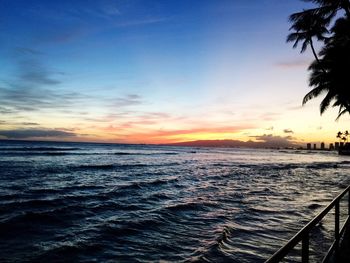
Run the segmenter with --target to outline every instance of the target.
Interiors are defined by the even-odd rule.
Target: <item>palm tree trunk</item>
[[[322,73],[326,73],[326,72],[322,66],[320,61],[315,50],[313,43],[312,38],[310,38],[310,44],[312,51],[313,54],[317,62],[321,67],[321,70],[324,72]]]
[[[312,51],[313,54],[317,62],[320,64],[320,61],[315,50],[313,43],[312,38],[310,38],[310,44]]]

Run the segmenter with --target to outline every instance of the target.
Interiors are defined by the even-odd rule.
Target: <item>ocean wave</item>
[[[111,153],[95,152],[82,152],[66,151],[61,150],[63,151],[56,150],[58,151],[6,151],[0,152],[1,157],[2,156],[92,156],[107,155],[111,155]]]
[[[175,178],[171,179],[161,179],[142,181],[135,181],[128,184],[120,185],[116,188],[119,190],[127,191],[132,190],[137,190],[145,188],[158,187],[163,186],[161,185],[173,184],[178,182],[178,178]]]
[[[308,208],[313,210],[318,209],[322,207],[322,205],[317,203],[313,203],[309,205],[308,204]]]
[[[100,165],[96,164],[92,164],[90,165],[81,165],[73,167],[72,168],[72,169],[77,170],[107,170],[114,169],[116,166],[112,164],[102,164]]]
[[[181,203],[165,206],[164,209],[171,212],[175,212],[192,211],[196,212],[197,211],[207,211],[213,208],[217,207],[217,204],[213,202],[188,202],[184,203]]]
[[[160,155],[177,155],[180,153],[174,152],[166,152],[162,153],[157,153]]]
[[[81,150],[81,148],[69,147],[10,147],[2,147],[1,146],[0,151],[46,151],[50,152],[55,151],[70,151]]]
[[[133,164],[86,164],[73,167],[71,167],[72,169],[77,170],[102,170],[121,169],[129,169],[138,168],[153,167],[172,166],[176,165],[180,165],[180,163],[168,163],[158,164],[160,163],[155,164],[137,163]]]
[[[140,168],[149,166],[151,165],[145,164],[141,164],[137,163],[137,164],[97,164],[87,164],[76,166],[71,167],[72,170],[106,170],[123,169],[127,169]]]
[[[338,163],[332,162],[316,162],[312,164],[308,164],[306,167],[306,168],[313,169],[331,169],[338,168]]]
[[[113,155],[142,155],[142,153],[138,153],[124,152],[114,152]]]
[[[107,223],[105,223],[101,226],[98,227],[97,231],[104,240],[107,236],[114,238],[122,239],[127,237],[128,238],[133,235],[137,235],[145,232],[149,230],[153,230],[157,229],[162,226],[168,223],[161,215],[155,215],[148,218],[143,218],[131,219],[127,221],[123,220],[124,221],[116,220],[108,220],[107,218]]]
[[[172,198],[168,195],[170,194],[167,194],[163,192],[164,193],[160,192],[156,192],[158,193],[155,193],[149,196],[147,196],[147,200],[157,200],[155,201],[164,200],[169,200]]]
[[[258,171],[259,170],[284,170],[305,169],[325,169],[338,168],[338,162],[316,162],[314,163],[280,163],[274,164],[269,163],[253,164],[225,164],[221,166],[224,167],[226,166],[231,167],[235,167],[253,169]],[[220,167],[220,164],[216,165]]]
[[[278,248],[284,239],[292,236],[319,210],[350,182],[346,170],[350,162],[340,156],[315,154],[308,156],[297,153],[293,155],[276,151],[231,149],[219,151],[214,149],[183,149],[171,147],[101,145],[79,144],[80,151],[64,149],[78,144],[49,144],[58,150],[51,151],[45,144],[28,143],[11,145],[8,149],[16,147],[35,150],[13,150],[13,156],[0,156],[0,261],[20,262],[25,258],[32,262],[39,261],[51,262],[64,261],[129,262],[178,261],[237,262],[262,262]],[[318,249],[310,243],[310,255]],[[41,156],[37,158],[27,158],[31,154]],[[46,154],[59,157],[40,157]],[[6,154],[6,150],[0,150],[0,154]],[[199,154],[188,154],[193,150]],[[60,158],[59,154],[70,156]],[[336,163],[339,169],[333,169]]]
[[[30,229],[34,229],[36,231],[40,231],[40,228],[37,228],[37,224],[43,227],[46,225],[62,225],[66,223],[66,218],[62,218],[57,212],[57,210],[50,210],[52,211],[36,212],[28,211],[2,220],[0,222],[0,234],[6,235],[7,234],[16,233],[20,230],[24,228],[26,232],[30,230]]]
[[[117,155],[143,155],[147,156],[154,155],[177,155],[180,153],[174,152],[156,152],[152,153],[140,152],[115,152],[112,154]]]

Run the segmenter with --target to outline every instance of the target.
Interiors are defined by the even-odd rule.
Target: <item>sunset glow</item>
[[[21,139],[133,143],[166,143],[198,140],[227,139],[247,141],[258,141],[277,138],[301,145],[308,143],[334,142],[336,133],[348,129],[350,122],[347,114],[336,122],[337,110],[330,110],[320,117],[318,106],[320,100],[312,101],[301,107],[302,98],[310,89],[307,84],[308,73],[307,68],[312,58],[311,51],[301,55],[285,42],[289,27],[288,15],[304,8],[308,4],[297,1],[108,1],[5,1],[0,1],[0,12],[2,19],[0,23],[0,68],[0,139]]]

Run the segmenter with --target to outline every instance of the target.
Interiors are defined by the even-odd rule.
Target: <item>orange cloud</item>
[[[206,139],[219,138],[225,138],[232,137],[235,133],[236,135],[240,132],[244,130],[253,128],[253,126],[226,126],[222,127],[204,128],[199,128],[171,130],[160,129],[156,130],[149,130],[144,132],[140,132],[130,133],[122,135],[115,139],[124,142],[149,143],[161,143],[178,142],[190,140]]]

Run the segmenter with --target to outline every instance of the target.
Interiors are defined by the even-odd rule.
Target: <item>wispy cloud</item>
[[[1,107],[0,105],[0,114],[7,115],[16,113],[17,112],[12,109],[8,107]],[[0,95],[1,93],[1,86],[0,88]],[[0,100],[1,102],[1,98]]]
[[[118,16],[122,14],[122,13],[120,9],[115,3],[114,1],[106,1],[104,2],[100,2],[99,10],[98,10],[100,14],[101,15],[108,18]]]
[[[56,72],[49,71],[39,60],[33,59],[27,59],[19,62],[18,74],[18,78],[17,81],[20,82],[19,86],[27,86],[32,85],[30,86],[56,85],[61,83],[60,81],[53,76]]]
[[[266,121],[269,121],[274,120],[279,116],[281,115],[279,113],[271,112],[267,112],[262,114],[259,116],[259,119]]]
[[[0,136],[4,137],[8,139],[19,139],[40,138],[44,138],[53,137],[57,138],[74,137],[76,136],[76,134],[72,132],[62,131],[63,130],[49,129],[13,129],[11,130],[0,130]]]
[[[38,126],[41,124],[34,122],[22,122],[8,121],[0,120],[0,125],[9,125],[24,126]]]
[[[27,47],[17,47],[13,49],[15,56],[30,55],[42,55],[43,53],[37,50]]]
[[[87,1],[82,5],[73,1],[64,3],[63,5],[55,4],[36,6],[28,9],[26,15],[32,17],[39,17],[42,21],[55,24],[54,29],[42,27],[43,29],[34,34],[34,39],[39,42],[43,42],[64,43],[78,40],[84,37],[97,34],[117,28],[123,28],[149,25],[161,23],[169,20],[169,17],[164,17],[157,14],[151,14],[142,12],[135,14],[130,12],[130,3],[126,4],[121,2],[117,3],[109,0],[102,0],[98,1]],[[128,9],[128,14],[123,13],[123,9]]]
[[[20,48],[15,48],[16,54],[14,58],[15,68],[16,70],[13,75],[8,77],[0,83],[0,112],[4,114],[13,114],[22,111],[37,111],[46,109],[63,108],[73,105],[73,101],[82,98],[82,95],[74,92],[61,91],[57,88],[62,84],[61,78],[63,73],[52,70],[43,63],[42,52],[30,48],[22,47]]]
[[[135,20],[125,21],[119,22],[114,24],[113,27],[130,27],[147,25],[156,24],[170,20],[170,18],[166,17],[149,17],[151,18],[147,18]]]
[[[141,96],[136,94],[129,94],[123,97],[111,98],[112,102],[111,107],[115,107],[117,108],[131,106],[142,104],[143,104],[143,101]]]
[[[52,42],[58,44],[62,44],[64,43],[73,41],[78,40],[89,34],[92,31],[93,27],[89,28],[88,26],[82,25],[78,24],[80,25],[68,26],[59,28],[54,31],[48,30],[50,31],[44,31],[40,33],[40,35],[35,36],[37,41],[38,39],[39,41],[40,42]]]
[[[38,87],[37,88],[26,86],[16,86],[14,83],[5,88],[0,86],[0,103],[6,107],[0,107],[0,112],[6,114],[14,114],[19,112],[30,111],[38,111],[50,109],[62,109],[66,108],[69,109],[74,103],[74,99],[79,99],[82,95],[74,93],[60,93],[50,89]]]
[[[88,19],[109,19],[122,14],[121,10],[115,1],[107,0],[101,0],[97,1],[84,1],[83,5],[76,1],[68,1],[63,4],[50,3],[49,5],[42,4],[33,6],[26,11],[29,15],[33,15],[41,17],[48,20],[54,21],[67,22],[78,21],[80,22],[85,21]]]
[[[294,60],[286,61],[277,62],[276,65],[277,67],[289,69],[287,68],[300,68],[300,67],[304,68],[308,67],[308,66],[311,62],[310,60],[304,59],[298,59]]]

